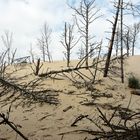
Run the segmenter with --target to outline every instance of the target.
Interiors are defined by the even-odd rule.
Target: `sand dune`
[[[87,133],[69,133],[65,135],[58,135],[61,133],[77,130],[84,129],[90,129],[94,130],[96,129],[95,125],[88,120],[84,119],[78,123],[76,127],[71,127],[71,125],[79,115],[87,115],[94,120],[97,119],[99,114],[96,108],[97,105],[99,107],[109,116],[112,112],[111,106],[116,106],[120,105],[122,107],[127,107],[131,96],[130,89],[128,88],[127,83],[128,74],[132,73],[140,78],[140,66],[139,64],[140,60],[140,56],[135,56],[128,58],[125,62],[125,84],[121,84],[121,80],[118,76],[112,80],[109,78],[102,78],[99,84],[97,84],[93,87],[96,88],[96,92],[87,91],[85,87],[77,88],[73,84],[68,78],[59,76],[57,76],[61,79],[54,79],[46,78],[48,79],[42,78],[42,84],[40,88],[48,89],[52,89],[59,90],[59,96],[58,98],[60,102],[58,105],[42,104],[42,105],[37,103],[29,105],[15,107],[22,99],[17,100],[12,104],[12,108],[10,114],[10,120],[20,127],[18,127],[21,132],[31,140],[62,140],[60,139],[67,140],[82,140],[86,137],[88,139],[95,138]],[[28,82],[38,77],[32,74],[32,70],[29,64],[21,66],[12,66],[8,68],[8,71],[11,72],[14,70],[15,72],[11,74],[11,77],[17,78],[19,83]],[[6,125],[0,125],[0,139],[11,140],[21,140],[23,139],[19,136]],[[59,62],[48,63],[46,62],[43,66],[41,72],[45,72],[48,70],[58,70],[66,68],[66,62]],[[136,112],[140,109],[139,104],[140,96],[134,95],[133,94],[131,102],[130,109]],[[9,104],[2,107],[2,104],[0,107],[1,112],[5,113],[8,110]],[[70,64],[73,66],[77,64],[77,61],[74,61]],[[85,69],[84,74],[90,75]],[[90,101],[94,105],[87,105]],[[101,75],[96,77],[101,77],[102,73]],[[26,77],[22,77],[26,75]]]

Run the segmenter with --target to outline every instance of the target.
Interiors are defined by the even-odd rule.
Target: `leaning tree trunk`
[[[86,37],[85,35],[86,43],[86,56],[88,57],[85,57],[86,65],[87,68],[89,64],[88,65],[89,53],[89,31],[88,33],[89,29],[89,24],[88,20],[89,22],[88,18],[90,18],[88,16],[89,12],[87,8],[86,11]]]
[[[109,47],[108,52],[107,59],[106,60],[104,73],[104,77],[107,77],[108,73],[109,66],[110,64],[110,60],[112,52],[114,41],[116,29],[119,15],[120,8],[120,4],[121,0],[119,0],[118,3],[116,14],[115,21],[113,25],[112,34]]]
[[[116,37],[116,58],[118,55],[119,43],[119,28],[118,26]]]
[[[123,84],[124,82],[124,73],[123,60],[123,0],[121,0],[121,80]]]

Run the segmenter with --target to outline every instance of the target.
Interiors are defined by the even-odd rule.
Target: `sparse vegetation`
[[[138,79],[133,75],[131,75],[128,79],[128,87],[131,88],[137,89],[140,88],[140,84],[139,79]]]
[[[127,12],[134,15],[136,12],[140,13],[132,3],[121,0],[117,0],[113,2],[115,15],[113,17],[115,21],[109,20],[112,26],[111,36],[107,38],[109,42],[104,41],[104,37],[94,39],[96,25],[95,20],[102,16],[99,9],[94,0],[78,0],[75,4],[70,2],[70,9],[73,13],[74,21],[72,19],[65,22],[60,44],[57,44],[55,38],[58,34],[57,30],[45,22],[41,30],[41,35],[36,39],[40,52],[36,50],[35,45],[30,44],[30,55],[24,57],[20,56],[15,59],[17,49],[13,50],[13,39],[12,32],[6,31],[1,37],[4,48],[1,48],[0,57],[0,140],[17,139],[20,137],[26,140],[33,139],[56,139],[67,140],[71,139],[96,140],[135,140],[140,139],[140,110],[139,106],[140,94],[140,80],[134,74],[139,74],[140,65],[138,65],[140,58],[134,57],[130,57],[127,64],[125,58],[129,58],[131,51],[133,56],[140,31],[140,22],[131,27],[130,25],[126,26],[123,20]],[[65,50],[64,53],[66,61],[53,62],[52,57],[53,51],[57,52],[57,45],[63,46]],[[128,89],[122,83],[126,82],[126,73],[131,72],[135,73],[128,76]],[[73,54],[78,51],[76,60],[71,60],[74,59]],[[17,133],[16,137],[12,136],[11,132]],[[79,137],[75,136],[73,133],[78,133]],[[53,44],[56,48],[52,50]],[[57,29],[61,30],[61,25]],[[108,46],[108,52],[105,47]],[[26,35],[30,37],[30,33]],[[124,74],[124,66],[126,71]],[[55,22],[58,22],[57,17]],[[55,60],[58,58],[55,55]],[[126,107],[127,101],[129,101],[127,106]],[[120,77],[122,82],[120,84]],[[133,103],[131,106],[131,99]]]

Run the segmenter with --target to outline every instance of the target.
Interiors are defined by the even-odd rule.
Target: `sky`
[[[43,25],[46,22],[52,30],[50,49],[54,60],[61,59],[65,58],[64,57],[63,53],[64,49],[61,44],[60,42],[62,33],[64,28],[64,22],[71,22],[73,15],[72,17],[73,12],[71,8],[69,7],[67,3],[71,4],[72,5],[76,5],[78,4],[80,0],[0,0],[0,36],[2,36],[7,30],[13,33],[13,42],[12,47],[14,48],[12,49],[17,48],[17,53],[16,57],[22,57],[30,55],[30,52],[29,54],[31,43],[32,45],[33,51],[36,57],[39,57],[40,53],[39,46],[38,48],[37,42],[37,38],[39,38],[41,34],[40,32]],[[95,21],[92,26],[92,30],[94,34],[95,36],[96,34],[96,40],[99,41],[102,39],[104,39],[106,43],[105,37],[106,39],[106,31],[110,31],[111,27],[111,24],[105,19],[110,19],[112,18],[112,14],[110,14],[110,9],[112,5],[111,6],[110,0],[96,0],[96,6],[101,9],[100,13],[104,16],[103,17]],[[133,23],[134,19],[131,17],[130,17],[125,20],[130,24]],[[1,38],[0,39],[0,50],[4,48]],[[77,49],[76,51],[76,47],[72,55],[75,56]],[[132,1],[136,3],[140,1],[138,0],[134,0]],[[140,19],[135,19],[135,20],[139,20]]]

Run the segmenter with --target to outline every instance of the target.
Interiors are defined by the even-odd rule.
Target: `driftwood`
[[[28,140],[28,138],[24,136],[24,134],[19,131],[14,123],[9,121],[7,117],[4,115],[6,114],[0,113],[0,117],[3,119],[0,123],[0,125],[3,124],[7,124],[9,126],[19,135],[25,140]]]

